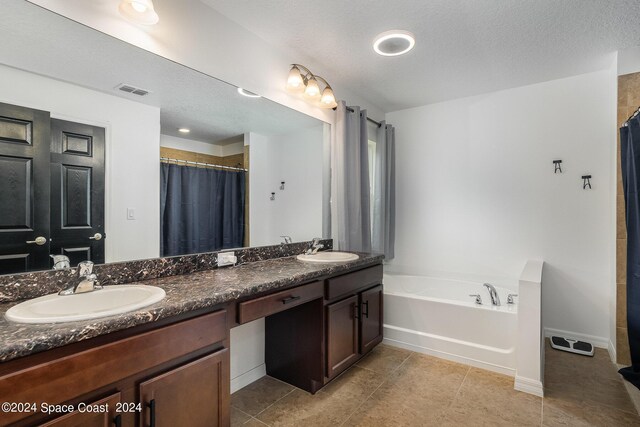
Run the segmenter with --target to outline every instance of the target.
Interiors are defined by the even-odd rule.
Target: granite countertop
[[[166,296],[162,301],[139,310],[113,316],[84,321],[50,324],[23,324],[11,322],[5,319],[4,314],[16,302],[0,304],[0,363],[16,358],[58,347],[166,318],[236,300],[265,292],[289,287],[296,284],[324,276],[337,274],[359,267],[380,263],[384,257],[378,255],[360,254],[360,259],[351,262],[322,264],[306,263],[297,260],[293,257],[279,258],[249,263],[233,267],[215,269],[184,275],[172,276],[132,283],[157,286],[165,290]]]

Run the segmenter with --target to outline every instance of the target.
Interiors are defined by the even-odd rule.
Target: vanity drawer
[[[245,323],[280,312],[318,298],[322,298],[323,294],[322,282],[318,281],[306,285],[300,286],[248,301],[242,302],[238,304],[238,322],[241,324]]]
[[[0,376],[0,396],[11,397],[12,402],[36,402],[39,407],[42,402],[53,404],[62,403],[109,385],[154,367],[223,341],[227,335],[226,310],[222,310],[180,322],[123,339],[94,347],[66,356],[42,362],[8,374]],[[9,413],[0,413],[0,426],[32,414]]]
[[[342,296],[347,295],[367,286],[374,285],[382,283],[383,268],[382,265],[376,265],[365,269],[333,278],[328,279],[326,283],[326,300],[332,300]]]

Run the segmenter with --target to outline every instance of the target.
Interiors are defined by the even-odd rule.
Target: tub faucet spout
[[[495,306],[499,306],[501,305],[500,301],[499,296],[494,286],[488,283],[484,283],[483,287],[484,286],[485,286],[489,292],[491,300],[492,305]]]

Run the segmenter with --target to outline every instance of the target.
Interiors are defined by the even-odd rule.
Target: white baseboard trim
[[[607,350],[608,350],[611,360],[614,364],[617,364],[617,353],[616,348],[611,340],[610,339],[609,344]]]
[[[383,339],[383,343],[389,345],[420,353],[429,355],[451,361],[495,372],[513,377],[515,376],[515,369],[496,365],[457,355],[441,351],[419,346],[401,341],[399,341],[385,337]]]
[[[569,331],[561,330],[550,328],[544,328],[545,337],[558,336],[571,338],[588,342],[599,348],[609,349],[609,345],[610,341],[608,338],[602,337],[579,333]]]
[[[266,375],[266,364],[262,364],[232,379],[231,380],[231,394],[239,390],[256,381]]]
[[[544,397],[544,389],[543,385],[541,381],[534,380],[527,378],[521,377],[516,375],[514,383],[514,389],[520,391],[530,394],[532,394],[540,397]]]

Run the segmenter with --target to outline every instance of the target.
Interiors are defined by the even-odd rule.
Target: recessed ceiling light
[[[397,56],[408,52],[415,46],[415,37],[411,32],[400,30],[390,30],[382,33],[375,37],[373,44],[374,51],[380,55],[385,56]]]
[[[179,128],[178,131],[182,133],[189,133],[190,131],[190,129],[186,128]]]
[[[252,98],[261,98],[261,96],[254,93],[246,90],[242,88],[238,87],[237,90],[238,93],[244,96]]]
[[[152,0],[121,0],[119,7],[119,12],[125,17],[135,23],[146,25],[153,25],[159,22],[159,18],[154,8]]]

